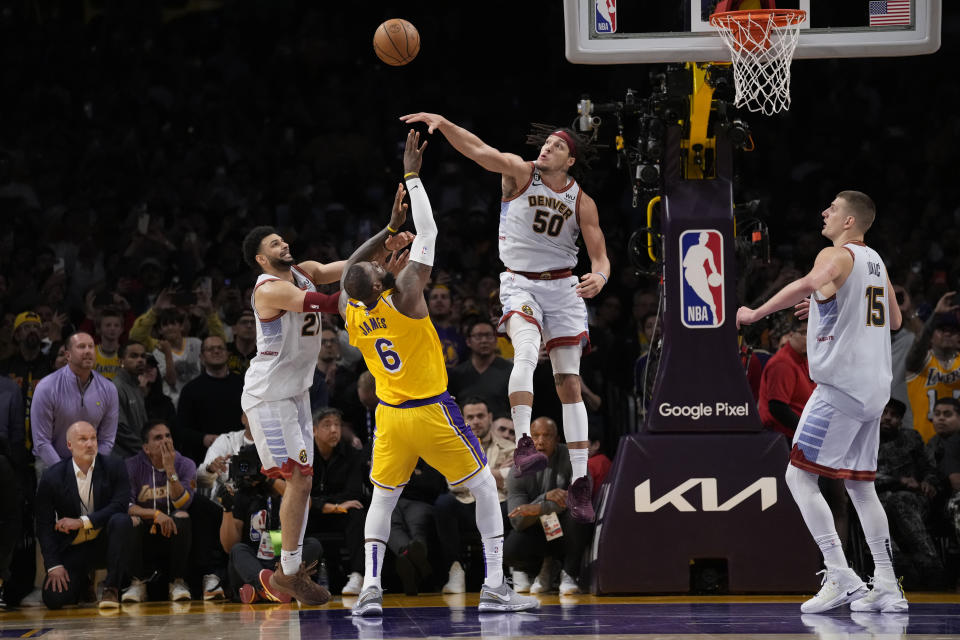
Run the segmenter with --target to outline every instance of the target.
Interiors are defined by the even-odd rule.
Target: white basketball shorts
[[[301,395],[275,401],[263,400],[244,394],[241,400],[262,465],[262,472],[269,477],[278,478],[290,478],[297,467],[303,475],[312,475],[313,447],[312,418],[309,399],[309,392],[305,391]]]
[[[536,325],[540,330],[548,351],[557,346],[582,346],[585,352],[589,350],[589,340],[587,310],[583,299],[577,296],[575,287],[579,280],[576,276],[552,280],[533,280],[518,274],[506,271],[500,274],[500,298],[503,308],[503,314],[498,325],[498,332],[506,336],[506,321],[511,315],[518,314]]]

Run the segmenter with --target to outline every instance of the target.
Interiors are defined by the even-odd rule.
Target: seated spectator
[[[595,500],[612,466],[612,461],[601,451],[602,443],[602,433],[597,429],[590,429],[588,436],[589,440],[588,453],[588,471],[592,480],[592,496]]]
[[[465,549],[461,541],[461,530],[476,531],[476,505],[474,497],[465,486],[459,485],[440,495],[434,505],[434,514],[443,560],[443,566],[449,567],[448,580],[442,589],[443,593],[464,593],[466,589],[466,578],[462,560]],[[464,399],[461,409],[464,421],[477,439],[486,455],[487,463],[496,483],[502,512],[506,527],[507,497],[505,481],[507,473],[513,467],[513,454],[516,447],[515,443],[496,436],[492,431],[492,415],[485,400],[479,397]]]
[[[497,415],[509,413],[508,390],[507,386],[512,368],[512,363],[498,356],[496,349],[496,331],[494,325],[485,319],[476,322],[468,328],[466,343],[469,350],[469,358],[459,364],[450,371],[448,390],[458,401],[464,398],[478,396],[484,399],[492,412]]]
[[[184,335],[184,331],[187,321],[186,316],[174,309],[165,309],[159,314],[158,327],[159,338],[154,351],[163,385],[163,391],[173,402],[174,406],[178,406],[179,397],[185,385],[201,373],[201,341],[197,338]]]
[[[882,415],[880,423],[880,441],[877,473],[875,482],[878,495],[890,522],[890,528],[895,546],[894,557],[898,575],[903,575],[907,588],[936,588],[943,569],[932,537],[925,524],[930,513],[931,500],[937,493],[937,474],[924,452],[924,446],[920,433],[910,428],[902,428],[902,421],[907,406],[899,400],[890,399]]]
[[[192,460],[175,451],[169,427],[164,422],[148,421],[142,432],[143,446],[140,453],[125,461],[130,483],[129,514],[135,517],[134,548],[132,573],[134,577],[130,587],[123,592],[122,602],[140,602],[146,599],[145,578],[150,575],[155,564],[166,576],[169,583],[168,593],[170,601],[191,600],[191,595],[185,581],[192,537],[191,521],[187,510],[193,501],[196,479],[196,467]]]
[[[248,307],[240,311],[232,323],[232,340],[227,343],[228,354],[228,366],[231,372],[242,376],[249,366],[249,362],[256,354],[256,322],[254,312]]]
[[[514,425],[511,417],[507,416],[502,416],[494,418],[492,425],[492,429],[495,435],[505,440],[515,443],[516,437]]]
[[[342,438],[342,413],[336,408],[321,408],[314,412],[314,441],[315,445],[310,509],[307,527],[307,533],[335,533],[343,535],[344,543],[348,554],[347,583],[340,592],[345,595],[358,595],[361,591],[365,563],[364,552],[364,524],[367,511],[362,501],[363,495],[364,460],[362,454]],[[339,573],[341,569],[338,558],[327,557],[327,565],[333,573]]]
[[[567,447],[557,442],[557,426],[555,421],[541,417],[531,422],[531,436],[537,450],[548,457],[548,466],[542,471],[517,479],[511,470],[507,478],[509,518],[513,529],[507,534],[504,546],[504,561],[527,575],[537,572],[545,558],[553,557],[562,564],[559,589],[561,596],[579,593],[577,584],[580,574],[580,561],[584,550],[589,543],[592,526],[575,522],[566,508],[566,495],[572,474]],[[551,590],[554,586],[548,572],[540,572],[530,589],[530,593],[539,593]],[[540,516],[555,514],[563,535],[556,538],[556,523],[542,522]],[[549,529],[550,537],[544,532]]]
[[[806,403],[816,386],[810,377],[806,345],[807,322],[794,319],[786,336],[786,342],[769,360],[763,369],[760,382],[758,407],[761,420],[766,428],[781,433],[791,441]]]
[[[43,469],[54,465],[63,459],[71,457],[66,440],[67,429],[75,422],[88,422],[96,429],[100,453],[107,455],[112,451],[117,431],[118,417],[118,395],[116,387],[108,380],[94,371],[94,343],[91,335],[77,332],[66,340],[67,365],[41,380],[34,395],[30,412],[31,429],[34,441],[34,453],[37,458],[37,471],[39,475]]]
[[[239,430],[229,432],[219,435],[207,450],[204,459],[197,469],[197,486],[216,500],[229,479],[229,467],[231,458],[239,453],[242,446],[254,444],[246,416],[241,412],[241,422],[244,428]]]
[[[120,360],[120,369],[112,381],[118,392],[118,420],[117,433],[113,451],[114,455],[124,459],[135,456],[142,448],[141,433],[148,419],[145,401],[140,384],[140,379],[146,368],[146,354],[144,346],[140,342],[131,341],[121,347],[119,352]]]
[[[339,339],[335,330],[331,328],[324,328],[321,332],[321,347],[316,368],[314,372],[314,380],[310,390],[311,406],[334,406],[341,408],[349,406],[352,399],[354,386],[357,381],[357,375],[352,368],[347,366],[342,359]]]
[[[127,511],[129,500],[129,482],[124,462],[98,452],[97,430],[89,422],[73,423],[67,430],[66,439],[71,456],[47,468],[39,482],[36,503],[37,533],[47,574],[42,593],[44,603],[51,609],[59,609],[68,604],[75,604],[88,593],[92,571],[105,565],[107,572],[99,605],[100,609],[119,608],[119,591],[129,579],[132,526]]]
[[[230,371],[227,363],[228,357],[227,347],[222,337],[211,335],[203,340],[201,356],[202,373],[183,387],[177,409],[177,443],[182,452],[197,461],[203,460],[207,449],[219,435],[236,430],[240,423],[237,418],[240,413],[240,399],[243,389],[244,377]]]
[[[940,503],[942,507],[942,514],[954,535],[960,539],[960,434],[960,400],[950,397],[942,397],[936,401],[933,411],[933,427],[935,434],[927,443],[926,448],[928,459],[936,468],[938,476],[938,488],[945,498]]]
[[[404,487],[391,518],[391,528],[387,546],[396,555],[396,570],[401,579],[405,595],[417,595],[420,583],[433,572],[428,557],[428,546],[429,532],[434,525],[433,504],[439,496],[447,491],[447,484],[444,476],[420,459],[408,482]]]
[[[235,465],[230,465],[229,491],[224,493],[224,514],[220,535],[223,548],[229,555],[228,572],[231,586],[240,601],[247,604],[260,600],[285,603],[291,600],[291,595],[271,589],[270,579],[279,557],[279,539],[271,535],[272,530],[278,532],[280,527],[280,506],[285,485],[282,480],[272,480],[260,473],[261,463],[253,441],[243,446],[234,454],[237,458]],[[318,562],[323,552],[320,542],[309,536],[303,539],[303,562],[308,566]]]
[[[177,420],[176,409],[172,401],[163,391],[163,384],[156,356],[152,353],[147,353],[145,360],[145,366],[144,371],[140,378],[141,393],[143,393],[148,420],[157,420],[169,424],[176,424]]]
[[[99,342],[95,346],[95,363],[94,370],[108,379],[113,380],[120,367],[120,358],[118,353],[120,346],[120,338],[124,331],[123,320],[123,314],[119,309],[109,307],[102,309],[97,325],[97,338]]]
[[[428,308],[430,317],[440,340],[446,365],[449,370],[458,365],[466,356],[466,344],[454,320],[452,298],[452,294],[448,286],[441,284],[436,284],[428,292]]]

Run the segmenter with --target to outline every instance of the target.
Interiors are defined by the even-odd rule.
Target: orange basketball
[[[387,20],[378,26],[374,34],[373,44],[376,55],[384,62],[392,66],[402,66],[413,60],[419,52],[420,46],[420,37],[418,31],[410,22],[397,18]]]

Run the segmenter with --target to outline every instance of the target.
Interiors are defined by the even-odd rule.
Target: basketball
[[[708,277],[708,285],[712,287],[716,287],[722,285],[722,276],[718,273],[711,273]]]
[[[397,18],[387,20],[378,26],[374,34],[373,44],[376,55],[385,63],[392,66],[402,66],[412,61],[418,54],[420,47],[420,39],[419,32],[410,22]]]

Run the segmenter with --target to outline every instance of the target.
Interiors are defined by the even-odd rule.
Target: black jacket
[[[315,446],[313,465],[313,479],[311,495],[313,501],[312,508],[320,512],[324,503],[340,503],[350,500],[363,500],[363,484],[364,472],[363,455],[361,451],[353,448],[348,442],[342,439],[334,449],[329,460],[324,460]]]
[[[61,555],[72,543],[78,532],[61,533],[55,530],[54,526],[59,518],[81,518],[81,505],[72,458],[67,458],[49,468],[43,473],[38,486],[36,502],[37,536],[41,546],[45,567],[49,569],[62,564]],[[88,515],[94,529],[103,529],[113,515],[126,513],[130,502],[130,485],[124,460],[98,454],[94,465],[91,486],[93,495],[94,511]]]

